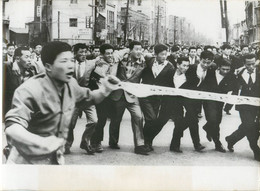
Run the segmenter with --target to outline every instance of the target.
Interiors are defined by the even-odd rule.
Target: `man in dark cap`
[[[153,150],[152,144],[153,140],[170,118],[171,105],[170,102],[170,96],[152,96],[140,99],[141,108],[143,112],[145,118],[144,133],[145,142],[148,152]],[[158,44],[154,46],[155,57],[146,58],[146,63],[147,67],[143,70],[142,77],[142,83],[145,84],[170,87],[174,87],[173,81],[173,77],[174,69],[171,63],[166,60],[168,47],[163,44]]]

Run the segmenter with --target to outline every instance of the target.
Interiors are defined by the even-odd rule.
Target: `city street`
[[[169,147],[174,126],[173,122],[169,121],[154,141],[154,151],[149,154],[149,156],[138,155],[134,153],[133,139],[133,135],[130,123],[130,116],[128,111],[126,111],[121,125],[119,144],[121,148],[120,150],[113,150],[108,147],[108,131],[109,121],[108,121],[104,130],[104,140],[102,143],[104,147],[104,151],[101,153],[95,153],[95,155],[87,155],[85,151],[79,148],[80,141],[82,133],[85,127],[85,116],[79,119],[74,133],[75,137],[75,141],[71,149],[71,154],[66,155],[66,164],[103,165],[156,165],[165,166],[163,165],[172,166],[258,166],[259,163],[253,159],[253,152],[250,150],[248,142],[246,138],[243,139],[234,146],[235,152],[233,153],[228,152],[224,153],[216,152],[213,142],[207,142],[205,131],[201,128],[204,123],[205,125],[205,118],[200,119],[200,133],[201,143],[207,148],[201,153],[195,152],[192,143],[189,130],[186,130],[182,139],[181,148],[184,152],[182,154],[170,152]],[[229,116],[223,113],[223,118],[221,126],[221,133],[220,131],[221,140],[225,148],[227,144],[224,138],[235,130],[240,123],[238,112],[232,109],[232,115]],[[3,145],[5,145],[5,141],[4,139]]]

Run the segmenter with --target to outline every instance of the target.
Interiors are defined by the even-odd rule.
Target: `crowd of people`
[[[86,118],[86,126],[81,138],[80,148],[89,154],[100,153],[104,151],[102,144],[106,122],[110,118],[109,131],[109,148],[114,149],[120,149],[119,140],[120,125],[126,108],[130,113],[133,136],[134,150],[136,154],[147,155],[154,150],[153,141],[170,118],[174,121],[173,134],[169,149],[173,152],[182,153],[181,146],[181,139],[185,130],[189,128],[192,141],[195,151],[200,152],[206,148],[200,143],[199,126],[199,120],[202,116],[202,108],[205,114],[206,124],[202,127],[206,131],[207,139],[215,144],[215,150],[219,152],[227,152],[220,140],[220,127],[223,110],[229,115],[233,105],[219,101],[191,99],[184,96],[150,96],[143,98],[139,98],[122,89],[120,82],[127,82],[218,93],[225,94],[232,92],[232,94],[253,97],[259,97],[259,47],[254,48],[244,45],[240,47],[224,44],[219,48],[212,46],[188,46],[175,45],[171,47],[164,44],[158,44],[148,47],[143,47],[141,42],[132,41],[127,48],[115,48],[110,44],[104,44],[90,47],[83,43],[79,43],[71,46],[65,42],[48,42],[45,46],[37,45],[34,50],[24,46],[16,47],[12,44],[8,44],[3,60],[4,68],[4,78],[3,109],[5,116],[5,128],[8,144],[3,150],[8,163],[64,164],[63,154],[70,154],[70,149],[74,140],[73,132],[79,117],[85,112]],[[234,145],[246,136],[253,152],[255,160],[260,161],[260,149],[258,145],[259,131],[259,107],[250,105],[236,105],[242,123],[235,132],[225,138],[229,152],[234,152]]]

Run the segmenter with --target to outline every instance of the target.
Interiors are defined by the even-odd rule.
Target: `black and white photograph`
[[[260,156],[260,78],[260,1],[234,0],[2,0],[2,117],[0,190],[170,190],[260,190],[259,166]]]

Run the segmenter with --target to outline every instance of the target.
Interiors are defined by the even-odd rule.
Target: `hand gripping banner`
[[[211,100],[223,102],[238,105],[245,104],[247,105],[260,106],[260,98],[253,97],[241,96],[225,94],[209,92],[200,91],[183,89],[172,88],[160,86],[150,85],[144,84],[140,84],[125,82],[121,82],[121,88],[126,91],[138,97],[145,97],[155,95],[160,95],[177,96],[181,96],[193,99],[207,100]]]

